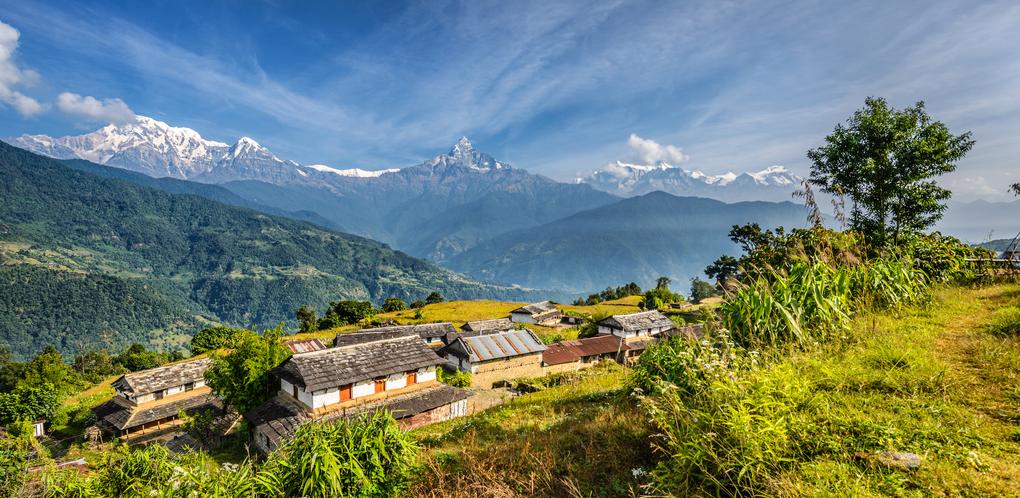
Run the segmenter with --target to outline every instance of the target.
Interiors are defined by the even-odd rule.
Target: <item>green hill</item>
[[[79,344],[119,347],[132,340],[167,346],[181,343],[195,328],[209,322],[269,326],[292,317],[293,310],[305,302],[324,310],[328,301],[346,298],[379,301],[389,296],[418,300],[434,290],[449,298],[489,298],[526,300],[536,296],[519,289],[479,283],[371,240],[319,228],[314,225],[224,204],[194,195],[174,194],[70,168],[60,162],[0,143],[0,318],[0,342],[8,344],[16,356],[23,357],[50,343],[72,353]]]
[[[446,263],[449,267],[478,278],[518,283],[529,287],[552,288],[585,293],[634,280],[643,287],[649,286],[660,276],[668,276],[683,287],[690,278],[700,275],[705,267],[721,254],[735,254],[739,249],[727,236],[732,225],[756,222],[765,227],[800,227],[806,224],[806,207],[789,202],[743,202],[729,204],[706,198],[674,196],[663,192],[654,192],[574,214],[546,224],[501,235],[453,257]]]

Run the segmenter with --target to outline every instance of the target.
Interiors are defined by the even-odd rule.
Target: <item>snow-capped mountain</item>
[[[275,184],[290,183],[319,183],[335,175],[364,178],[376,177],[391,170],[380,172],[361,170],[340,170],[324,165],[302,166],[296,162],[280,158],[251,138],[242,136],[234,145],[204,139],[197,131],[189,128],[171,126],[164,122],[139,115],[135,121],[121,125],[109,125],[88,134],[55,138],[44,135],[25,135],[4,139],[7,143],[44,155],[60,159],[80,158],[101,164],[127,169],[155,177],[169,177],[211,183],[222,183],[238,180],[257,180]]]
[[[346,169],[338,169],[322,164],[310,164],[303,167],[320,172],[334,174],[342,177],[365,178],[376,178],[384,174],[400,171],[400,168],[394,168],[379,170],[366,170],[358,168]]]
[[[509,164],[498,161],[488,154],[475,150],[468,137],[461,137],[448,154],[440,154],[416,167],[434,171],[441,170],[451,167],[464,167],[474,170],[484,172],[511,168]]]
[[[697,170],[689,170],[662,162],[652,165],[631,164],[618,161],[598,169],[590,175],[576,179],[578,183],[586,183],[599,190],[622,196],[637,196],[656,191],[662,191],[681,196],[695,196],[713,198],[724,201],[765,200],[775,201],[790,200],[793,192],[801,186],[802,179],[782,166],[772,166],[760,171],[737,174],[732,172],[718,175],[709,175]]]

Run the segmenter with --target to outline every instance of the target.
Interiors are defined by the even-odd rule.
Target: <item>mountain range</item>
[[[598,169],[589,175],[577,178],[576,182],[590,185],[595,188],[618,196],[635,196],[660,191],[680,196],[697,196],[732,202],[752,200],[789,201],[793,193],[801,186],[803,179],[780,166],[772,166],[760,171],[737,174],[731,172],[719,175],[709,175],[697,170],[689,170],[663,162],[649,165],[633,164],[618,161]]]
[[[435,290],[448,298],[528,300],[549,295],[514,287],[480,283],[369,239],[320,228],[315,225],[211,200],[218,195],[230,199],[233,194],[220,187],[169,179],[154,179],[82,161],[58,161],[0,143],[0,343],[9,345],[16,356],[24,357],[51,343],[68,353],[106,338],[106,346],[117,349],[133,341],[164,347],[180,347],[199,327],[213,323],[266,327],[291,319],[298,306],[309,303],[322,312],[330,300],[363,299],[379,303],[388,296],[419,300]]]

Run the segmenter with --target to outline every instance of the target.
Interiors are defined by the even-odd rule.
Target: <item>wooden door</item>
[[[407,385],[409,386],[415,384],[417,381],[417,372],[415,371],[411,371],[407,373]]]
[[[385,384],[386,382],[385,378],[375,379],[375,393],[381,393],[381,392],[385,391]]]
[[[349,401],[352,397],[352,385],[346,385],[341,387],[340,392],[340,402]]]

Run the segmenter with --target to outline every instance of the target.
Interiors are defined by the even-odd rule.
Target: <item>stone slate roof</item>
[[[442,384],[437,384],[432,387],[375,400],[327,413],[318,420],[326,421],[349,417],[379,409],[388,410],[396,420],[416,415],[470,397],[472,392]],[[291,399],[281,396],[276,396],[246,414],[245,417],[254,429],[266,435],[274,446],[278,447],[282,441],[290,440],[299,425],[312,420],[305,409],[295,404]]]
[[[456,330],[451,323],[437,323],[383,327],[366,329],[354,332],[338,334],[334,340],[334,346],[344,346],[386,339],[416,335],[422,339],[437,338],[442,339],[451,334],[455,334]]]
[[[542,301],[544,302],[535,303],[524,306],[513,310],[511,313],[520,313],[534,315],[538,315],[553,311],[557,311],[557,309],[553,303],[549,301]]]
[[[535,334],[528,329],[511,330],[490,334],[479,335],[470,337],[460,337],[470,354],[471,363],[502,358],[506,358],[545,351],[547,348]]]
[[[497,319],[470,321],[464,324],[461,328],[462,331],[469,332],[500,331],[512,329],[514,328],[513,322],[508,318],[499,318]]]
[[[169,417],[183,411],[190,413],[207,410],[223,411],[223,405],[219,398],[210,392],[202,395],[181,398],[146,408],[129,408],[113,400],[111,400],[92,409],[98,421],[111,429],[122,430]]]
[[[414,334],[338,347],[307,353],[295,354],[281,365],[272,370],[275,375],[312,392],[385,376],[396,373],[443,364],[444,360],[437,355],[434,350],[425,345],[418,336]]]
[[[614,315],[598,322],[598,325],[604,326],[629,332],[653,328],[670,327],[674,327],[675,323],[660,312],[655,310],[629,314]]]
[[[583,339],[563,341],[550,345],[543,355],[543,362],[548,365],[553,365],[574,362],[586,357],[617,353],[631,349],[621,338],[610,335],[601,335]]]
[[[199,359],[167,365],[151,369],[125,374],[112,383],[113,387],[118,391],[130,396],[138,396],[197,381],[203,379],[204,372],[211,365],[212,360],[208,357]]]

